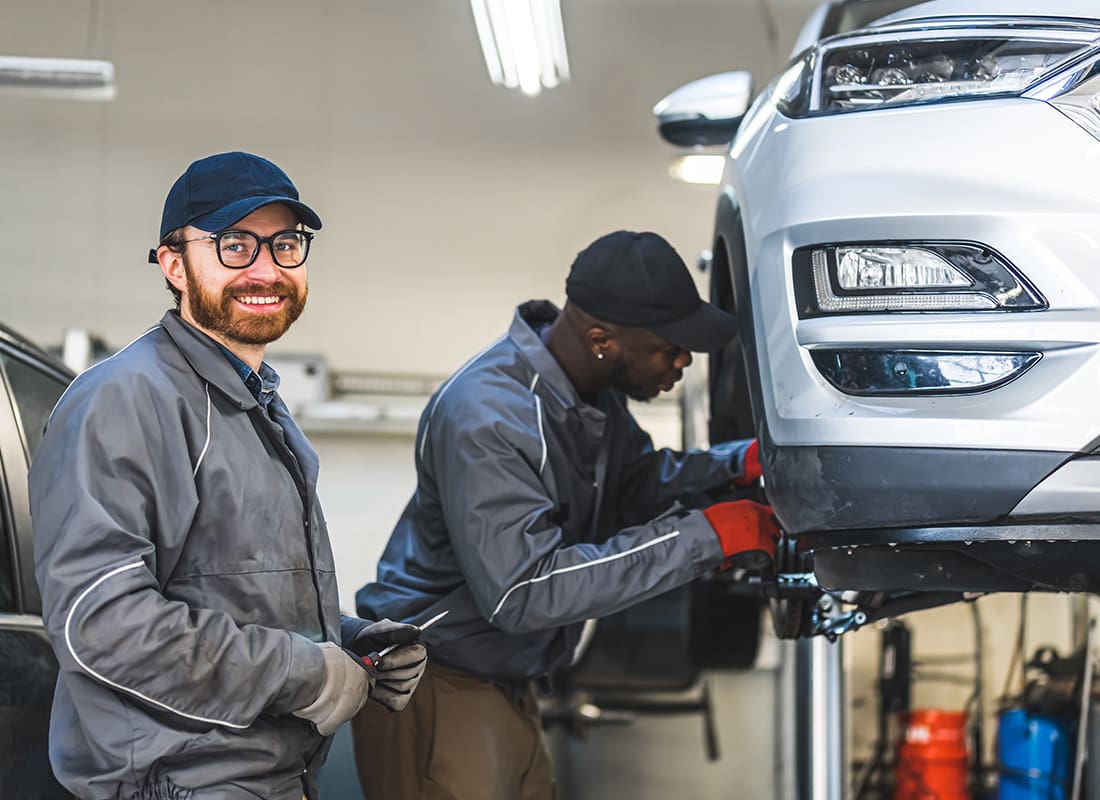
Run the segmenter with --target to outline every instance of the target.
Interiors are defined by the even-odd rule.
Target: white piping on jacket
[[[193,478],[196,476],[209,446],[211,437],[211,429],[210,425],[211,415],[211,401],[209,389],[209,383],[204,381],[206,396],[206,439],[193,470]]]
[[[87,595],[105,581],[121,573],[144,566],[144,561],[139,561],[116,568],[97,579],[78,596],[66,617],[64,632],[67,648],[79,666],[96,679],[115,689],[123,691],[135,696],[150,704],[187,718],[201,722],[222,725],[236,729],[246,729],[250,726],[188,714],[147,696],[136,690],[126,687],[114,682],[92,669],[79,658],[73,645],[70,634],[70,624],[78,606]]]
[[[622,553],[607,556],[593,561],[562,568],[551,572],[545,575],[522,581],[513,586],[504,594],[488,621],[492,623],[511,594],[518,589],[527,585],[545,581],[556,575],[591,567],[606,563],[637,553],[680,535],[680,530],[673,531]]]
[[[119,350],[108,357],[92,365],[80,373],[65,389],[55,404],[47,421],[47,426],[52,419],[53,413],[75,383],[78,378],[119,355],[135,343],[154,331],[163,327],[162,325],[158,323],[143,333]]]
[[[442,397],[456,379],[482,356],[506,338],[508,334],[505,334],[468,360],[439,390],[427,414],[422,438],[419,447],[419,457],[423,459],[430,426],[431,418]]]
[[[537,418],[539,434],[542,448],[542,453],[539,468],[539,475],[542,476],[547,458],[547,445],[543,428],[543,415],[541,401],[537,395],[534,396],[536,407]]]

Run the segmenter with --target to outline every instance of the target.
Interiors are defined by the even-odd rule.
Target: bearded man
[[[305,263],[319,219],[279,166],[255,155],[233,151],[195,161],[171,188],[165,201],[159,245],[149,257],[159,265],[178,306],[128,346],[78,377],[56,406],[29,474],[37,572],[46,626],[61,667],[51,716],[50,759],[59,781],[78,798],[316,799],[317,775],[335,729],[372,698],[393,711],[405,706],[425,667],[425,652],[414,626],[339,616],[333,555],[317,495],[318,458],[277,393],[279,377],[263,359],[266,345],[280,337],[301,314],[308,294]],[[399,645],[382,660],[358,658],[390,644]]]

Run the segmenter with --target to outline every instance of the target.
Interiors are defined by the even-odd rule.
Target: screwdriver
[[[371,652],[361,658],[368,668],[374,669],[379,667],[381,658],[399,646],[398,642],[389,645],[380,651]],[[418,631],[422,632],[437,622],[449,613],[449,609],[443,611],[430,619],[418,627]]]

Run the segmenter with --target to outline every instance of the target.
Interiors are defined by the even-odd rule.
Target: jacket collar
[[[216,341],[181,318],[178,311],[169,310],[160,321],[163,327],[195,372],[205,381],[216,388],[243,410],[254,408],[259,404],[228,360],[221,352]]]
[[[517,307],[508,335],[532,366],[539,377],[539,383],[550,387],[567,407],[584,405],[573,385],[560,365],[540,339],[537,330],[553,322],[560,315],[560,310],[551,302],[544,300],[531,300]]]

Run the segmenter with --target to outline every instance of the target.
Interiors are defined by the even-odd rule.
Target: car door
[[[16,343],[0,337],[0,782],[4,796],[40,800],[71,797],[55,780],[48,759],[48,723],[58,666],[41,621],[41,602],[33,570],[33,555],[27,485],[28,464],[40,441],[47,417],[67,384],[70,376]]]

